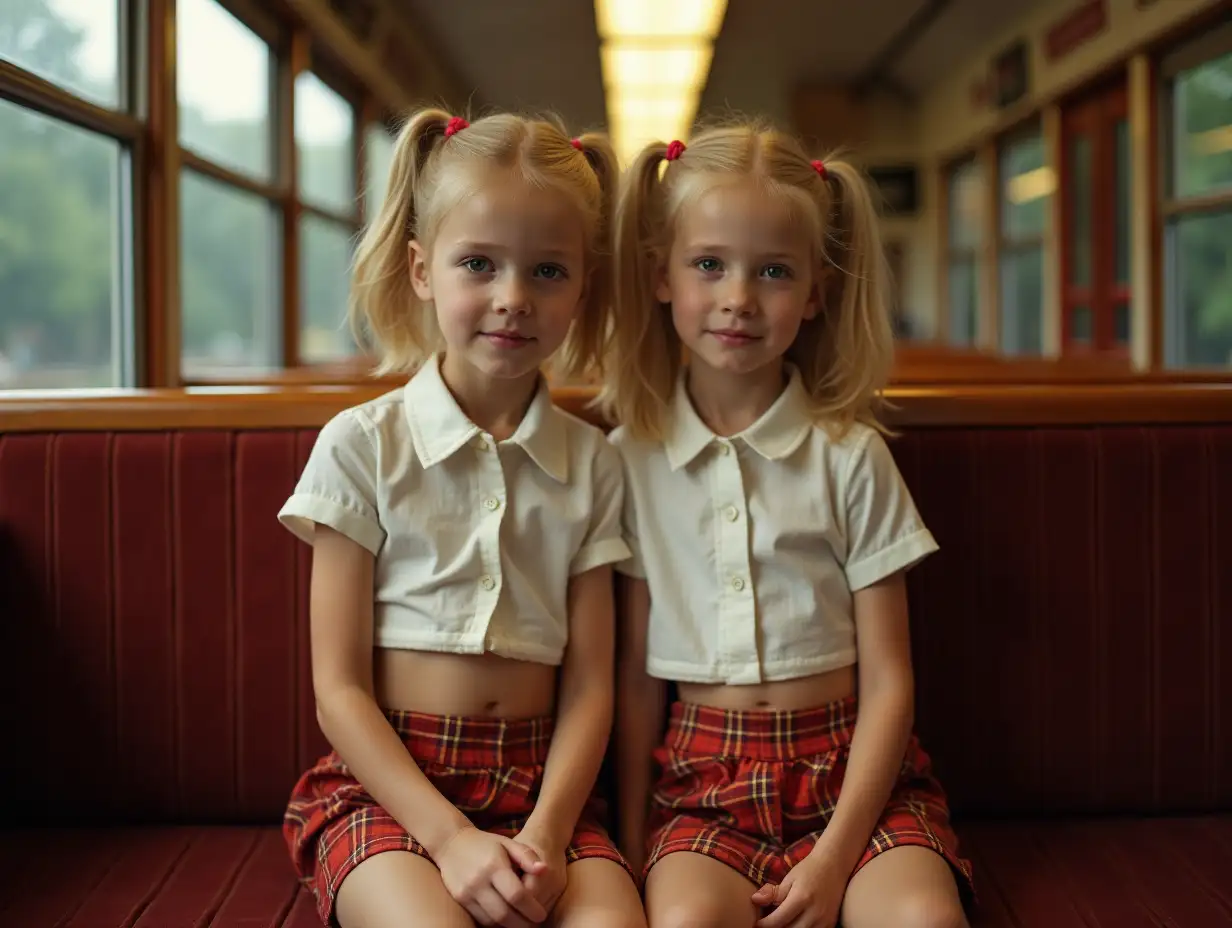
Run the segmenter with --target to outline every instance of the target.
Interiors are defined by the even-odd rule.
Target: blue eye
[[[564,268],[557,264],[540,264],[536,269],[536,275],[543,277],[549,280],[561,280],[567,278],[567,273]]]
[[[766,266],[763,272],[767,277],[773,280],[778,280],[789,279],[792,275],[790,269],[784,265],[778,264]]]
[[[490,260],[482,257],[471,257],[462,262],[462,266],[472,273],[478,274],[490,272],[492,268],[492,264]]]
[[[703,257],[694,261],[694,266],[704,273],[713,273],[721,270],[721,263],[718,259],[711,257]]]

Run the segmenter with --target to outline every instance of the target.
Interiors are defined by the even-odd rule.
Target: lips
[[[736,346],[748,345],[760,338],[746,330],[729,329],[717,329],[709,331],[714,338],[727,345]]]
[[[512,330],[498,330],[491,332],[483,332],[483,336],[491,342],[501,347],[515,348],[527,345],[534,341],[533,337],[526,334]]]

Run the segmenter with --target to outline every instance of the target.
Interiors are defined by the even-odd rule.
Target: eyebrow
[[[452,248],[459,251],[492,252],[500,252],[508,250],[508,246],[490,242],[463,240],[454,244]],[[541,255],[562,260],[580,257],[579,252],[573,249],[551,246],[537,250]]]
[[[779,250],[761,253],[756,256],[761,260],[777,260],[781,261],[798,260],[804,255],[803,251],[792,252]],[[732,250],[728,247],[712,244],[703,243],[701,244],[688,246],[684,250],[691,253],[709,253],[720,254]]]

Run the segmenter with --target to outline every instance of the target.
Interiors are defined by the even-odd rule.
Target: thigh
[[[648,921],[651,928],[752,928],[761,913],[751,900],[757,887],[740,872],[717,860],[702,854],[682,851],[662,857],[651,869],[647,877],[645,892]]]
[[[918,846],[900,846],[877,854],[855,873],[849,883],[841,910],[841,922],[844,928],[874,928],[885,925],[899,925],[914,928],[966,928],[967,924],[953,869],[943,856],[931,849]]]
[[[475,928],[470,916],[450,895],[444,886],[437,868],[430,860],[410,852],[388,851],[368,857],[346,876],[338,890],[335,912],[340,928],[412,928],[424,924],[449,928]]]
[[[553,910],[549,923],[556,928],[645,928],[646,922],[641,899],[637,887],[626,869],[614,861],[598,858],[576,860],[567,867],[567,885]]]

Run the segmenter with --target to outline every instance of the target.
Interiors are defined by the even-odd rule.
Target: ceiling
[[[727,14],[716,44],[709,80],[701,100],[702,114],[732,111],[757,114],[786,123],[791,89],[802,84],[835,84],[873,86],[905,96],[921,95],[952,66],[986,50],[989,39],[1046,0],[866,0],[860,5],[847,0],[728,0]],[[550,109],[560,114],[573,131],[604,126],[605,110],[593,2],[583,0],[404,0],[400,4],[427,46],[438,52],[468,92],[485,105],[522,110]]]

